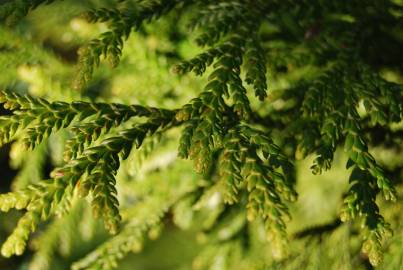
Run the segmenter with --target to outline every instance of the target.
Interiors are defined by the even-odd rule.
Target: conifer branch
[[[390,224],[386,223],[383,217],[379,213],[379,209],[375,201],[377,192],[375,179],[366,172],[356,167],[355,167],[350,177],[351,187],[345,201],[346,206],[345,206],[341,215],[341,220],[346,221],[358,216],[362,218],[362,225],[365,229],[364,234],[364,238],[365,242],[363,244],[362,249],[364,253],[368,254],[371,264],[377,266],[382,260],[382,253],[381,244],[383,239],[392,236],[392,231],[390,228]]]
[[[16,193],[11,193],[0,195],[0,202],[2,202],[2,211],[7,211],[11,208],[22,209],[26,209],[27,211],[19,221],[13,232],[7,239],[1,249],[2,256],[9,257],[14,254],[20,255],[24,252],[27,240],[30,234],[35,231],[41,220],[47,220],[50,215],[54,213],[58,204],[62,198],[65,186],[63,184],[58,178],[54,181],[50,180],[42,182],[38,184],[30,186],[20,194]]]
[[[55,234],[55,228],[69,222],[62,219],[73,213],[76,194],[89,199],[94,216],[103,218],[104,226],[113,236],[83,259],[73,265],[73,269],[112,269],[118,267],[118,261],[132,250],[140,250],[147,232],[152,235],[161,230],[162,220],[172,207],[173,222],[186,229],[199,213],[203,221],[197,228],[208,245],[195,262],[195,268],[217,267],[221,269],[252,268],[255,244],[263,246],[260,233],[252,234],[252,228],[264,228],[274,259],[282,258],[288,248],[286,223],[290,216],[287,203],[297,200],[293,160],[315,154],[311,172],[318,174],[331,168],[336,151],[343,143],[348,159],[346,167],[351,169],[350,188],[345,198],[341,216],[342,221],[362,218],[364,240],[363,249],[372,265],[380,264],[382,257],[382,244],[391,234],[391,226],[380,213],[380,203],[376,201],[380,192],[386,200],[397,201],[397,188],[400,183],[394,181],[371,148],[384,142],[374,139],[374,130],[380,130],[398,145],[400,129],[393,130],[403,119],[403,86],[380,71],[400,69],[401,39],[391,31],[402,26],[403,6],[395,1],[376,0],[363,3],[359,1],[226,0],[222,1],[139,0],[125,1],[85,12],[83,16],[90,23],[105,22],[108,30],[79,50],[75,88],[82,89],[89,83],[96,68],[105,57],[113,67],[119,65],[126,39],[147,23],[175,11],[175,28],[169,34],[169,45],[176,48],[171,52],[180,59],[182,54],[177,37],[183,34],[177,24],[190,17],[189,29],[198,32],[190,36],[202,50],[198,55],[174,65],[173,71],[182,76],[192,72],[199,76],[209,73],[205,87],[190,100],[171,110],[137,105],[77,101],[69,103],[60,101],[55,102],[7,91],[0,94],[0,101],[9,114],[0,117],[0,146],[17,140],[15,147],[22,143],[29,149],[37,148],[40,157],[32,166],[39,167],[35,172],[35,183],[26,186],[27,180],[22,181],[22,189],[0,195],[0,211],[15,209],[26,211],[0,251],[5,256],[23,253],[28,239],[41,222],[55,215],[63,218],[49,225],[49,229],[41,241],[49,241],[49,248],[41,247],[33,265],[47,268],[59,238]],[[160,195],[149,191],[158,189],[153,182],[146,184],[145,192],[133,191],[133,198],[119,201],[117,185],[122,179],[118,173],[134,147],[140,149],[148,139],[144,155],[148,155],[154,141],[166,135],[167,129],[183,125],[178,142],[178,157],[193,160],[194,171],[203,174],[202,179],[184,191],[169,186]],[[49,180],[36,181],[43,166],[45,144],[38,147],[45,139],[53,151],[51,135],[62,130],[70,132],[64,150],[65,164],[59,164]],[[17,22],[30,11],[53,0],[16,0],[0,4],[0,19],[10,23]],[[17,41],[11,48],[7,40],[0,44],[0,54],[19,46]],[[267,75],[268,68],[275,87],[268,94]],[[249,86],[261,103],[255,103],[244,84]],[[25,177],[31,170],[27,164],[21,173]],[[401,168],[399,163],[394,169],[397,174]],[[173,197],[166,194],[177,192]]]
[[[0,5],[0,20],[5,20],[8,25],[12,25],[16,23],[24,17],[32,10],[43,4],[49,4],[55,1],[56,0],[18,0],[14,1],[10,1]]]
[[[107,9],[103,8],[87,12],[83,16],[90,22],[110,22],[110,31],[102,33],[100,37],[89,42],[87,46],[83,47],[79,50],[78,69],[76,78],[74,82],[74,87],[81,90],[91,80],[94,68],[98,66],[102,57],[107,59],[112,67],[116,67],[119,63],[123,47],[125,41],[133,30],[138,30],[144,22],[153,20],[167,13],[179,5],[183,5],[192,0],[181,1],[177,0],[148,0],[139,2],[135,6],[130,5],[121,9]]]

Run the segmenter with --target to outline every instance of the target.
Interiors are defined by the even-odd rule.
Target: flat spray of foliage
[[[216,203],[203,229],[209,242],[208,249],[193,263],[196,269],[210,269],[215,251],[225,260],[216,269],[230,269],[235,257],[243,258],[238,267],[263,269],[259,258],[252,256],[254,238],[266,239],[275,260],[286,260],[290,243],[286,224],[290,218],[289,203],[297,200],[294,159],[315,155],[311,172],[317,175],[331,168],[336,149],[342,147],[348,157],[346,166],[351,173],[340,216],[342,222],[361,220],[362,249],[372,265],[380,264],[383,256],[382,243],[392,235],[391,227],[381,214],[376,200],[378,194],[393,202],[397,195],[396,186],[401,179],[392,179],[370,151],[369,145],[376,144],[373,133],[389,134],[380,141],[392,143],[400,137],[391,131],[391,126],[403,120],[403,86],[380,75],[381,68],[401,68],[402,40],[393,34],[403,30],[403,5],[391,0],[350,1],[232,0],[213,1],[203,0],[124,0],[85,11],[80,18],[92,23],[104,23],[108,30],[79,49],[75,77],[72,85],[77,101],[65,102],[22,94],[10,89],[1,93],[0,101],[8,113],[0,118],[0,141],[2,145],[15,141],[28,151],[36,151],[53,136],[64,136],[64,159],[47,179],[37,181],[0,196],[0,209],[5,212],[15,208],[24,212],[12,233],[2,245],[2,256],[22,255],[30,235],[47,221],[52,220],[47,231],[42,237],[50,246],[40,248],[32,263],[32,269],[46,269],[58,231],[82,210],[80,198],[86,198],[95,217],[101,217],[107,230],[114,235],[83,259],[73,264],[72,269],[111,269],[117,267],[117,261],[133,250],[139,249],[147,232],[152,234],[170,212],[179,227],[186,227],[186,216],[191,211]],[[177,23],[189,26],[187,38],[195,40],[201,51],[189,59],[177,59],[171,70],[172,80],[190,73],[206,78],[204,87],[191,99],[170,109],[133,104],[88,101],[80,101],[79,93],[87,90],[101,62],[108,61],[112,67],[118,67],[128,38],[136,31],[144,32],[144,26],[172,15]],[[168,192],[144,192],[142,201],[120,210],[117,177],[125,162],[144,148],[146,157],[171,132],[176,132],[177,156],[193,161],[193,168],[204,181]],[[31,11],[45,7],[50,10],[58,1],[32,0],[7,1],[0,5],[0,18],[10,27],[14,27]],[[269,76],[275,79],[283,75],[290,82],[281,90],[271,94]],[[292,70],[315,70],[293,80]],[[0,45],[0,53],[11,53],[5,45]],[[270,104],[284,104],[277,109]],[[265,234],[252,233],[253,228]]]

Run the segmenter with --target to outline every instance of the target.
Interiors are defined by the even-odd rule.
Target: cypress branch
[[[287,234],[287,222],[290,218],[289,203],[297,200],[295,171],[300,167],[294,160],[313,155],[312,173],[319,174],[334,167],[337,150],[343,146],[347,161],[346,167],[352,169],[340,219],[344,222],[360,218],[363,224],[358,234],[363,237],[362,249],[372,265],[381,265],[385,240],[391,236],[392,219],[380,209],[384,202],[376,199],[381,192],[386,201],[397,201],[401,183],[396,179],[403,167],[400,163],[385,165],[374,151],[375,146],[394,148],[396,156],[401,153],[399,137],[403,115],[403,87],[401,83],[401,32],[403,8],[399,1],[379,0],[368,1],[270,0],[181,1],[158,0],[124,1],[85,11],[81,16],[89,23],[105,23],[107,30],[78,50],[77,72],[74,84],[83,96],[93,95],[90,85],[94,71],[105,58],[114,67],[121,65],[124,70],[132,62],[142,71],[141,64],[135,58],[137,47],[133,47],[128,55],[122,56],[128,39],[141,35],[148,37],[156,20],[163,20],[158,38],[147,40],[150,51],[156,58],[155,70],[142,70],[153,78],[159,79],[159,74],[172,59],[181,60],[171,70],[182,79],[176,83],[179,88],[156,96],[151,92],[147,103],[156,107],[109,102],[117,92],[130,103],[137,103],[135,86],[123,93],[115,87],[124,88],[125,79],[112,74],[102,74],[100,88],[112,86],[110,92],[96,92],[94,101],[49,101],[53,95],[45,91],[38,94],[27,85],[27,91],[42,97],[17,94],[26,88],[16,83],[18,91],[1,91],[0,100],[7,113],[0,117],[0,144],[24,145],[35,152],[17,165],[22,165],[20,189],[0,195],[0,210],[6,212],[12,209],[25,210],[15,229],[3,245],[1,252],[6,257],[24,252],[29,238],[42,222],[57,216],[62,219],[48,223],[49,229],[40,242],[49,242],[47,249],[41,245],[32,265],[49,268],[58,240],[56,229],[68,222],[68,214],[74,216],[76,196],[87,198],[94,217],[102,217],[105,229],[114,235],[73,265],[73,269],[111,269],[119,267],[117,262],[130,252],[140,250],[147,234],[157,236],[163,226],[163,218],[172,219],[179,227],[197,230],[207,246],[195,261],[195,269],[254,269],[258,263],[261,269],[290,263],[289,268],[301,268],[297,258],[290,257],[277,264],[288,252],[293,253]],[[168,141],[164,147],[177,147],[178,157],[193,160],[193,170],[199,174],[187,174],[186,162],[171,158],[165,163],[167,174],[173,169],[179,182],[149,181],[163,165],[158,164],[146,173],[146,180],[127,179],[138,175],[124,170],[136,170],[127,158],[138,154],[140,160],[159,154],[153,142],[162,138]],[[19,0],[0,4],[0,20],[16,24],[32,10],[55,1]],[[64,155],[64,164],[58,164],[50,179],[40,181],[48,148]],[[190,72],[206,77],[205,85],[198,91],[184,94],[178,82],[186,81]],[[201,51],[189,59],[182,58],[185,37],[195,40]],[[0,53],[16,56],[21,49],[20,41],[9,42],[7,37],[0,45]],[[309,248],[321,245],[323,239],[311,241],[301,256],[303,262],[315,263]],[[337,223],[325,228],[335,230],[351,227]],[[269,245],[273,256],[259,255]],[[185,34],[181,27],[184,22],[193,33]],[[297,239],[311,233],[309,229],[296,234]],[[4,62],[6,68],[20,65],[9,60]],[[190,179],[187,183],[180,178],[178,171]],[[170,109],[159,108],[165,99]],[[162,81],[161,87],[170,88],[172,84]],[[26,179],[32,171],[35,176],[32,181]],[[60,78],[61,89],[68,84]],[[23,81],[23,76],[15,75],[18,82]],[[97,98],[105,98],[107,102],[96,102]],[[143,147],[143,152],[132,152],[136,149]],[[271,88],[268,92],[268,74]],[[55,137],[63,139],[54,143]]]

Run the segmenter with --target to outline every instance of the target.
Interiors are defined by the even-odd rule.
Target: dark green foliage
[[[380,213],[376,195],[381,192],[385,200],[396,201],[401,179],[386,170],[371,151],[371,146],[378,144],[371,129],[379,129],[382,134],[393,133],[393,125],[401,125],[403,114],[403,86],[388,79],[382,72],[385,68],[400,74],[402,55],[393,49],[403,45],[392,28],[402,31],[403,4],[398,1],[375,0],[371,1],[259,1],[251,0],[213,1],[146,0],[142,1],[121,1],[109,7],[94,8],[80,15],[90,23],[106,22],[108,30],[79,49],[75,88],[85,94],[92,80],[95,68],[106,58],[114,68],[119,65],[125,43],[134,30],[147,35],[146,23],[173,14],[176,25],[186,22],[194,34],[190,36],[203,51],[188,60],[184,59],[172,67],[173,76],[208,75],[204,87],[191,100],[172,109],[92,101],[54,102],[10,91],[3,91],[0,100],[10,113],[0,118],[0,143],[5,144],[16,140],[32,150],[51,137],[65,131],[64,163],[54,170],[50,179],[32,184],[21,190],[0,195],[0,209],[5,212],[13,208],[27,210],[1,250],[4,257],[23,253],[29,236],[39,224],[54,215],[66,216],[73,211],[77,197],[89,198],[94,217],[102,217],[106,229],[114,235],[84,259],[74,264],[72,269],[111,269],[117,267],[117,261],[130,251],[139,249],[146,233],[153,234],[159,231],[163,219],[171,211],[178,226],[186,227],[186,216],[214,205],[200,227],[208,244],[196,268],[206,269],[216,250],[224,259],[221,269],[234,269],[232,257],[242,258],[242,269],[252,269],[254,262],[250,251],[254,237],[251,228],[264,229],[264,239],[269,241],[273,259],[284,259],[288,253],[289,241],[287,222],[291,217],[288,203],[296,201],[295,157],[302,158],[313,155],[312,174],[320,174],[332,168],[337,149],[343,146],[348,158],[346,167],[352,171],[340,218],[344,222],[358,218],[362,220],[363,251],[373,266],[382,262],[382,245],[391,234],[391,226]],[[118,174],[135,151],[143,146],[145,140],[166,137],[180,127],[175,137],[179,157],[192,160],[194,169],[204,180],[186,189],[157,194],[149,190],[132,200],[144,199],[133,206],[126,218],[119,209]],[[17,23],[30,10],[47,1],[17,1],[0,5],[0,17]],[[287,82],[275,91],[268,90],[269,78],[274,81],[283,79]],[[390,51],[381,46],[384,39],[392,43]],[[149,209],[145,214],[141,207]]]
[[[16,23],[28,14],[29,11],[34,9],[38,7],[39,5],[44,4],[48,4],[55,1],[56,0],[18,0],[14,1],[9,1],[3,4],[2,5],[0,11],[0,20],[5,20],[7,24],[11,24],[11,25]]]

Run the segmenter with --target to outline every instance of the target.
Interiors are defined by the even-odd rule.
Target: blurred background
[[[90,101],[117,102],[171,108],[176,108],[187,102],[201,91],[206,79],[192,75],[182,76],[173,75],[170,71],[171,66],[181,60],[189,58],[201,51],[187,36],[186,24],[173,15],[141,28],[139,32],[132,34],[125,44],[120,65],[113,69],[106,63],[101,63],[88,87],[80,92],[71,88],[74,75],[78,48],[107,29],[105,24],[89,24],[80,15],[85,9],[113,5],[116,1],[100,0],[81,1],[68,0],[42,6],[12,27],[0,26],[0,88],[55,100],[71,101],[79,99]],[[332,170],[316,177],[309,171],[314,157],[298,161],[296,165],[298,201],[290,206],[293,218],[288,227],[289,233],[293,238],[290,258],[284,263],[271,262],[269,250],[261,249],[255,255],[265,257],[266,269],[371,269],[367,259],[360,251],[361,240],[358,234],[359,224],[341,224],[338,218],[344,195],[348,188],[349,171],[345,169],[347,159],[341,148],[336,154]],[[30,239],[28,250],[20,257],[0,258],[0,270],[44,269],[69,269],[72,263],[84,257],[110,237],[104,230],[102,222],[93,218],[85,201],[78,201],[70,215],[60,221],[56,219],[44,224]],[[145,195],[165,191],[178,192],[203,182],[203,177],[193,172],[191,162],[177,159],[176,153],[179,130],[173,130],[168,136],[150,141],[123,164],[118,176],[119,192],[122,208],[130,206]],[[198,220],[203,220],[212,210],[192,212],[176,205],[173,211],[164,220],[162,228],[154,228],[144,241],[139,241],[138,249],[122,260],[117,269],[169,270],[198,268],[198,257],[208,255],[208,246],[199,232]],[[0,147],[0,193],[19,189],[48,177],[51,170],[63,163],[63,148],[69,135],[63,132],[57,132],[32,152],[25,151],[19,141]],[[392,224],[395,234],[385,245],[387,250],[385,261],[378,269],[403,269],[401,201],[393,205],[380,200],[381,211]],[[371,153],[401,182],[403,162],[400,142],[393,142],[394,148],[374,147]],[[15,226],[21,214],[18,210],[0,214],[0,243],[4,242]],[[277,77],[270,75],[270,98],[290,85],[298,75],[298,69],[289,76]],[[384,75],[393,80],[402,83],[403,79],[400,74],[386,70]],[[212,259],[208,269],[223,269],[217,256]],[[255,99],[252,105],[260,110],[271,110],[257,106]],[[180,219],[175,218],[175,211],[181,211]],[[270,106],[286,106],[279,101]],[[274,134],[277,140],[281,143],[281,134]],[[395,130],[403,130],[403,125],[396,125]]]

